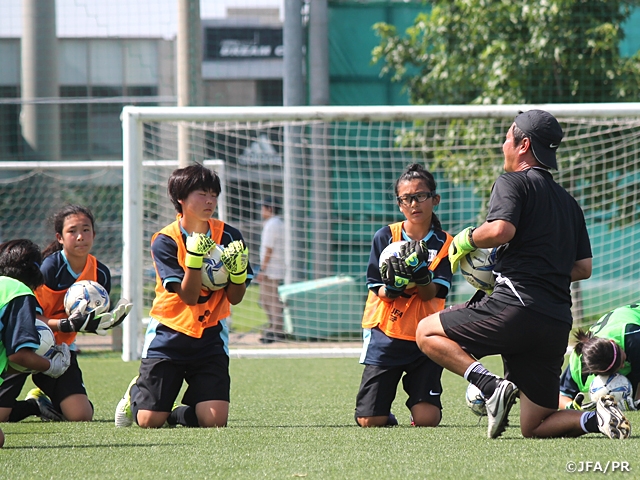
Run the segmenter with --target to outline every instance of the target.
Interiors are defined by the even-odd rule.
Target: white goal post
[[[285,227],[286,278],[284,291],[291,304],[285,303],[285,324],[290,338],[305,341],[354,338],[351,329],[329,323],[350,309],[352,321],[362,310],[361,293],[366,294],[364,278],[372,232],[399,217],[393,198],[393,183],[407,163],[424,163],[435,173],[443,203],[437,213],[450,233],[481,218],[487,178],[497,176],[502,166],[501,146],[506,132],[518,112],[540,107],[556,115],[566,133],[558,153],[560,168],[554,175],[578,200],[585,210],[598,261],[593,276],[574,298],[574,304],[584,309],[576,316],[587,321],[610,308],[633,300],[640,275],[640,228],[636,227],[640,195],[634,193],[640,177],[640,103],[446,106],[259,107],[124,107],[122,114],[123,138],[123,226],[122,295],[135,303],[124,325],[122,358],[126,361],[139,359],[141,322],[150,306],[152,287],[148,237],[176,216],[166,195],[166,180],[176,164],[179,126],[188,127],[191,133],[190,158],[205,162],[212,161],[222,179],[224,203],[218,205],[218,215],[240,229],[250,245],[252,265],[257,266],[260,200],[267,194],[281,197]],[[242,332],[255,331],[255,324],[242,324],[232,311],[234,325]],[[450,300],[469,294],[458,278]],[[351,287],[358,292],[346,305],[336,299]],[[160,168],[150,174],[144,164]],[[477,177],[488,168],[492,175]],[[328,295],[323,288],[336,287]]]

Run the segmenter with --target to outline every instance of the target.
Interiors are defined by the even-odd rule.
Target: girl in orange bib
[[[356,422],[363,427],[395,425],[397,421],[390,411],[400,378],[409,397],[406,404],[411,413],[412,423],[417,426],[437,426],[441,419],[441,368],[422,353],[416,345],[415,334],[418,322],[426,315],[443,309],[450,288],[452,275],[447,253],[451,238],[442,228],[439,220],[433,211],[440,201],[433,175],[418,164],[411,164],[395,183],[395,190],[398,206],[406,220],[383,227],[374,235],[367,273],[368,297],[362,321],[364,343],[360,361],[365,367],[356,401]],[[390,257],[380,268],[379,261],[382,252],[390,243],[406,240],[399,257]]]

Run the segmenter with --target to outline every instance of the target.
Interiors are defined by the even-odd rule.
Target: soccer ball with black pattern
[[[110,303],[109,294],[103,286],[97,282],[90,280],[82,280],[73,284],[67,291],[64,298],[64,305],[67,315],[70,315],[83,306],[82,313],[87,314],[95,311],[97,315],[109,311]]]
[[[496,261],[496,249],[478,249],[462,257],[459,264],[460,272],[468,283],[475,288],[479,290],[489,291],[493,289],[495,282],[493,271]]]
[[[55,337],[53,332],[46,323],[36,318],[35,323],[36,329],[40,338],[40,346],[35,351],[35,353],[41,356],[49,358],[49,357],[54,351],[55,341]],[[18,372],[33,373],[33,371],[12,362],[9,362],[10,366]]]
[[[214,291],[224,288],[228,283],[229,275],[228,271],[222,262],[221,257],[223,250],[220,246],[216,245],[203,259],[203,264],[201,269],[202,279],[202,284],[203,288]]]
[[[621,410],[635,409],[633,401],[633,388],[631,383],[626,376],[617,373],[612,375],[599,375],[594,378],[589,387],[589,392],[592,403],[596,401],[605,395],[612,395]]]

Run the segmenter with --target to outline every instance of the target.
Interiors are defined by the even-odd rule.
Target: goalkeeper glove
[[[585,396],[583,392],[579,392],[572,401],[565,406],[565,409],[571,410],[586,411],[592,411],[596,409],[596,402],[585,402]]]
[[[248,249],[242,240],[236,240],[227,245],[221,256],[221,260],[228,271],[231,282],[235,284],[242,284],[246,281],[248,264]]]
[[[382,280],[385,285],[385,292],[387,297],[391,299],[398,298],[404,291],[410,280],[411,274],[409,268],[405,262],[398,257],[390,256],[381,266],[380,271]]]
[[[459,263],[462,257],[469,253],[474,251],[478,248],[473,241],[472,236],[474,228],[472,227],[467,227],[455,236],[449,247],[448,256],[451,266],[452,273],[455,273],[458,268]]]
[[[113,310],[107,314],[105,314],[100,318],[108,316],[111,323],[106,329],[114,328],[121,324],[130,312],[133,306],[134,305],[127,300],[122,297],[116,304]]]
[[[203,258],[210,250],[214,248],[216,244],[211,238],[204,234],[197,233],[193,233],[187,236],[186,243],[187,254],[185,258],[185,264],[188,268],[197,269],[201,269],[203,262]]]
[[[54,347],[55,352],[49,357],[50,367],[42,373],[53,378],[59,378],[68,368],[70,366],[71,358],[70,350],[68,344],[63,343]]]
[[[411,279],[419,286],[425,286],[431,283],[433,276],[433,272],[428,268],[429,254],[425,240],[420,241],[411,241],[404,244],[400,250],[400,255],[410,269],[411,273]]]
[[[126,300],[120,299],[113,311],[102,314],[98,314],[94,311],[87,314],[82,313],[83,309],[79,308],[68,318],[60,320],[59,325],[59,330],[65,333],[80,332],[95,333],[99,335],[106,335],[108,329],[113,328],[121,324],[131,310],[133,304]]]

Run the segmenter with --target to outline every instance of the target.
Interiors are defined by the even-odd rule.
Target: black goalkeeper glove
[[[419,241],[410,241],[405,243],[400,250],[400,257],[402,258],[409,268],[411,273],[411,279],[419,286],[425,286],[430,284],[433,278],[433,272],[428,268],[429,264],[429,253],[425,240]]]
[[[405,290],[410,280],[411,275],[410,270],[406,263],[398,257],[390,256],[381,266],[380,271],[382,280],[385,285],[385,292],[387,297],[391,299],[398,298]]]

